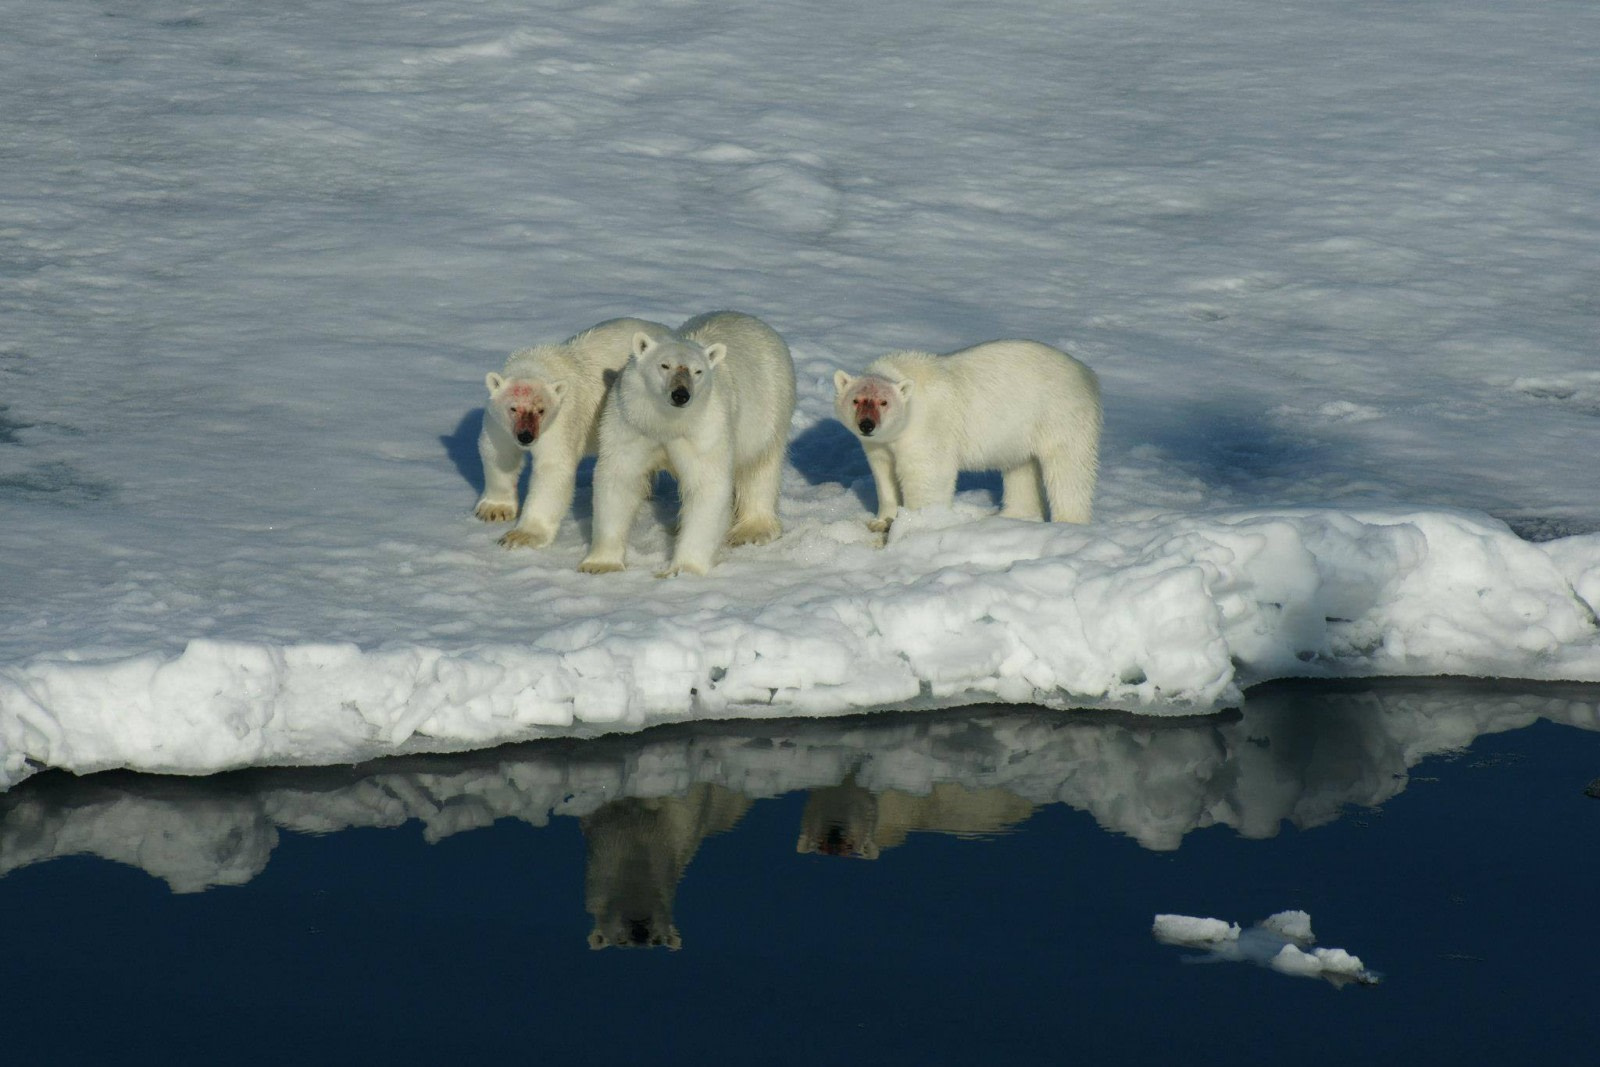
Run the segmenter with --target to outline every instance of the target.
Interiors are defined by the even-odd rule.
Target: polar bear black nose
[[[531,444],[535,439],[535,435],[529,430],[524,430],[517,433],[517,438],[520,443],[524,445]]]
[[[862,434],[866,436],[870,436],[876,427],[876,423],[873,420],[864,418],[859,421],[858,426]]]
[[[687,388],[680,386],[671,390],[670,399],[674,406],[682,407],[688,403],[690,399],[690,393]]]

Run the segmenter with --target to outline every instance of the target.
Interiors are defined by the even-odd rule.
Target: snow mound
[[[543,608],[513,613],[491,643],[464,644],[442,632],[424,643],[282,643],[195,637],[179,652],[66,651],[0,667],[0,784],[10,785],[41,765],[85,772],[114,767],[173,773],[206,773],[248,765],[344,763],[397,752],[457,750],[547,736],[591,736],[682,720],[836,715],[885,708],[928,708],[994,702],[1189,714],[1237,704],[1243,687],[1273,678],[1444,674],[1600,681],[1600,649],[1593,614],[1568,577],[1590,582],[1586,553],[1522,542],[1500,523],[1467,513],[1303,510],[1166,517],[1082,527],[1003,520],[962,508],[904,516],[880,551],[857,522],[804,523],[775,545],[734,556],[703,582],[658,583],[637,569],[614,580],[569,575],[558,553],[519,599]]]

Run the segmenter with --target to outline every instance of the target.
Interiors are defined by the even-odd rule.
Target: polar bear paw
[[[656,573],[655,577],[659,579],[666,579],[675,578],[685,574],[704,575],[708,572],[708,567],[696,563],[684,562],[678,562],[663,570]]]
[[[474,515],[480,520],[487,522],[501,522],[510,521],[516,517],[517,509],[515,501],[495,500],[483,497],[476,505]]]
[[[781,533],[781,525],[777,519],[772,517],[761,517],[742,520],[732,527],[727,536],[727,544],[733,546],[749,544],[756,545],[766,544],[778,538]]]
[[[596,559],[591,557],[582,561],[577,569],[582,573],[591,574],[603,574],[623,571],[626,567],[622,561],[611,559]]]
[[[867,527],[871,532],[880,533],[887,533],[893,522],[893,518],[879,517],[868,522]]]
[[[556,529],[541,523],[526,523],[518,526],[504,534],[499,540],[499,544],[507,548],[525,547],[530,548],[543,548],[554,540]]]

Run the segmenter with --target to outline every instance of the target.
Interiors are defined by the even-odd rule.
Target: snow
[[[1243,931],[1237,923],[1226,923],[1220,920],[1158,913],[1151,929],[1161,943],[1206,950],[1207,956],[1194,958],[1201,962],[1248,961],[1294,976],[1325,978],[1337,986],[1347,983],[1378,984],[1380,976],[1368,970],[1359,958],[1339,948],[1310,948],[1314,941],[1308,913],[1288,910],[1271,916]]]
[[[0,238],[0,788],[45,767],[205,773],[245,765],[329,763],[710,718],[830,715],[989,701],[1186,714],[1239,703],[1244,688],[1265,678],[1438,674],[1600,681],[1600,479],[1596,360],[1600,149],[1584,119],[1600,85],[1600,9],[1582,2],[1277,5],[1235,0],[1184,11],[1146,0],[935,8],[899,0],[820,17],[794,5],[598,2],[551,8],[457,0],[330,9],[70,0],[39,10],[0,0],[12,30],[0,44],[0,154],[7,175]],[[705,579],[652,580],[668,549],[669,488],[636,528],[627,574],[582,576],[588,490],[550,549],[504,551],[473,517],[482,377],[510,352],[621,314],[675,322],[719,306],[760,314],[792,344],[800,387],[777,543],[735,550]],[[945,350],[1012,335],[1067,347],[1101,374],[1108,421],[1095,523],[1075,529],[995,518],[997,477],[970,477],[952,510],[905,517],[881,549],[865,528],[873,490],[858,444],[831,419],[831,375],[899,347]]]

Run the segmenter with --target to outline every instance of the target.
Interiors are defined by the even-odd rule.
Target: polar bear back
[[[716,371],[717,383],[731,409],[734,463],[741,468],[785,446],[796,402],[795,374],[791,354],[782,337],[762,320],[741,312],[717,311],[695,316],[678,329],[678,335],[704,346],[719,343],[727,346],[727,355]]]
[[[953,451],[961,469],[1007,469],[1062,446],[1095,448],[1101,428],[1100,388],[1094,372],[1070,355],[1036,341],[999,339],[945,355],[911,351],[891,353],[871,363],[866,373],[914,383],[907,405],[909,436],[942,441]]]

